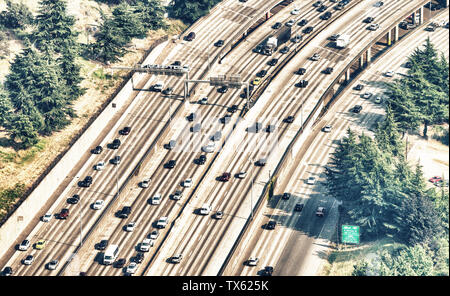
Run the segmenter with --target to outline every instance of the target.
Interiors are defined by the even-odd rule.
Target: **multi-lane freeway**
[[[215,87],[205,84],[197,84],[185,102],[182,97],[184,84],[181,78],[140,74],[143,78],[124,106],[99,135],[92,148],[100,144],[104,149],[101,153],[80,155],[77,165],[67,171],[66,182],[56,189],[45,208],[37,210],[35,218],[1,259],[1,266],[12,266],[16,275],[76,275],[82,272],[88,275],[122,275],[126,273],[126,266],[143,253],[135,275],[217,275],[223,267],[223,275],[255,275],[259,269],[245,266],[244,262],[251,256],[260,258],[259,266],[267,265],[276,266],[275,274],[284,275],[316,274],[319,262],[313,257],[319,252],[317,238],[334,230],[332,210],[338,206],[332,198],[323,195],[324,189],[320,184],[322,169],[333,146],[332,141],[339,138],[349,126],[364,129],[383,117],[383,107],[367,101],[359,102],[364,108],[363,114],[355,115],[348,113],[348,109],[359,101],[358,93],[349,89],[318,124],[313,128],[302,152],[291,156],[292,165],[278,176],[276,195],[260,211],[253,213],[256,203],[289,145],[293,141],[326,89],[334,82],[346,66],[365,49],[366,45],[379,38],[382,30],[390,27],[421,5],[423,1],[387,1],[380,7],[373,4],[377,1],[352,1],[341,10],[333,10],[331,0],[328,10],[334,12],[330,20],[324,20],[313,1],[294,1],[283,8],[230,50],[220,63],[209,63],[223,54],[222,48],[213,44],[220,40],[226,43],[239,39],[242,27],[256,22],[277,1],[238,1],[226,0],[213,9],[209,15],[196,22],[186,33],[195,31],[196,37],[192,42],[178,40],[173,49],[157,62],[166,65],[177,61],[190,68],[190,79],[199,80],[218,75],[240,74],[242,80],[252,82],[260,70],[268,72],[254,86],[251,109],[244,112],[245,100],[241,90],[230,89],[221,92]],[[256,53],[252,50],[274,31],[275,22],[285,23],[294,18],[298,21],[304,19],[315,29],[310,33],[304,33],[305,26],[294,24],[291,35],[303,34],[303,41],[298,43],[288,41],[289,53],[275,52],[271,57]],[[383,66],[396,71],[405,55],[428,34],[440,44],[448,38],[448,28],[431,33],[413,33],[387,56],[366,70],[367,79],[382,79]],[[116,257],[125,259],[125,266],[103,265],[103,251],[97,248],[102,239],[120,247]],[[339,50],[330,45],[329,36],[337,33],[350,35],[350,42],[347,48]],[[33,244],[42,239],[47,242],[43,249],[29,247],[27,251],[16,250],[15,245],[27,238]],[[172,87],[175,95],[165,95],[147,90],[159,80],[164,80],[165,87]],[[58,214],[64,207],[70,210],[69,218],[41,222],[40,217],[46,213]],[[248,219],[253,219],[230,258],[226,259]],[[369,16],[374,17],[381,31],[369,31],[364,20]],[[319,204],[330,210],[324,219],[316,219],[314,211]],[[152,234],[154,245],[146,252],[140,252],[141,243]],[[88,175],[93,177],[93,184],[87,188],[78,187],[78,182]],[[131,206],[131,214],[125,219],[118,218],[117,213],[125,206]],[[263,225],[274,219],[279,224],[275,231],[267,231]],[[159,229],[155,227],[160,217],[168,217],[167,227]],[[116,137],[122,142],[118,149],[106,148]],[[333,125],[331,133],[318,132],[325,123]],[[306,203],[301,213],[292,211],[298,201]],[[67,200],[75,194],[81,196],[78,204],[69,204]],[[209,215],[200,215],[200,208],[205,204],[211,207]],[[22,264],[26,255],[34,255],[34,262],[30,265]],[[285,191],[293,195],[286,202],[278,197]],[[98,200],[104,200],[103,208],[95,210],[92,205]],[[170,259],[177,254],[183,255],[181,261],[175,265]],[[118,134],[126,125],[132,128],[128,135]],[[316,177],[316,185],[306,185],[306,178]],[[58,260],[57,268],[49,270],[48,262]],[[215,142],[213,151],[207,153],[204,146]],[[309,81],[307,87],[297,87],[300,79]],[[93,169],[101,160],[106,163],[102,170]],[[307,70],[303,75],[292,74],[300,67]],[[134,229],[127,232],[126,225],[135,221]],[[118,165],[110,161],[116,156],[122,157]],[[229,181],[219,180],[224,173],[229,173]],[[159,204],[152,204],[155,196],[162,196]],[[168,149],[167,144],[172,140],[176,141],[175,147]],[[274,58],[279,60],[273,67],[267,63]],[[311,59],[314,53],[321,55],[317,62]],[[334,69],[330,74],[323,73],[328,66]],[[181,199],[174,199],[175,191],[180,191]],[[438,47],[448,55],[448,46]],[[215,214],[218,210],[224,215],[220,220]],[[141,186],[144,179],[148,179],[148,186]],[[173,169],[166,165],[175,160]],[[257,165],[264,158],[265,166]],[[201,154],[207,159],[200,163]],[[291,11],[298,8],[298,15]],[[245,177],[237,175],[246,172]]]

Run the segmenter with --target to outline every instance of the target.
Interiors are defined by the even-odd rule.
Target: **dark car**
[[[166,163],[166,167],[170,169],[174,168],[176,164],[176,160],[170,160]]]
[[[322,20],[328,20],[332,17],[332,13],[331,12],[328,12],[324,13],[321,17]]]
[[[286,117],[284,121],[287,123],[293,123],[294,119],[295,119],[294,116],[290,116]]]
[[[318,7],[322,5],[322,1],[316,1],[313,5],[313,7]]]
[[[119,211],[118,217],[123,219],[128,218],[128,217],[131,213],[131,207],[129,206],[124,206],[121,211]]]
[[[190,32],[185,38],[186,41],[193,41],[195,39],[196,35],[194,32]]]
[[[134,261],[137,263],[141,263],[143,261],[144,257],[144,253],[138,252],[134,258]]]
[[[299,83],[296,84],[296,87],[304,88],[308,85],[308,81],[306,80],[300,80]]]
[[[298,23],[299,26],[303,26],[307,24],[308,22],[308,20],[307,19],[303,19],[299,22]]]
[[[283,192],[282,199],[286,200],[290,199],[291,195],[290,193],[286,192],[284,194]]]
[[[127,126],[128,127],[124,127],[119,133],[122,135],[128,135],[130,133],[131,129],[131,127]]]
[[[219,178],[220,181],[225,182],[229,181],[231,177],[231,174],[227,172],[224,172]]]
[[[111,145],[111,148],[114,149],[118,149],[120,147],[121,143],[122,142],[118,139],[114,139]]]
[[[219,131],[216,131],[211,138],[213,141],[219,141],[221,139],[222,135],[223,134]]]
[[[91,176],[87,176],[83,179],[85,180],[80,181],[79,184],[80,187],[89,187],[92,183],[92,178]]]
[[[120,156],[115,156],[115,157],[111,159],[111,163],[116,165],[119,164],[120,164],[121,158]]]
[[[271,266],[266,266],[262,272],[261,275],[266,276],[272,276],[273,272],[273,267]]]
[[[3,276],[9,276],[13,275],[13,269],[10,267],[8,266],[4,268],[3,272]]]
[[[275,229],[276,225],[276,221],[269,221],[266,227],[267,229],[271,230]]]
[[[224,44],[224,40],[218,40],[214,45],[217,47],[222,47]]]
[[[66,219],[69,215],[69,209],[65,209],[67,208],[64,209],[63,208],[59,214],[59,218],[62,219]]]
[[[253,84],[249,84],[248,88],[249,94],[250,96],[253,90],[254,90],[254,86]],[[247,96],[247,87],[244,87],[243,92],[241,95],[242,98],[246,98]]]
[[[117,260],[114,264],[115,267],[118,268],[122,268],[124,267],[126,263],[126,259],[125,258],[121,258]]]
[[[189,122],[190,120],[191,122],[195,120],[196,118],[196,113],[190,113],[187,118]]]
[[[80,200],[80,196],[76,194],[74,195],[66,201],[68,201],[68,203],[73,204],[77,204]]]
[[[171,95],[173,92],[173,87],[167,87],[166,89],[161,92],[165,95]]]
[[[299,68],[295,73],[295,74],[300,75],[304,75],[306,73],[306,69],[304,68]]]
[[[258,77],[262,78],[266,76],[267,72],[267,71],[263,69],[264,70],[259,71],[256,75]]]
[[[94,154],[100,154],[103,150],[102,146],[98,145],[100,146],[96,146],[91,152]]]
[[[313,26],[310,26],[306,27],[303,31],[303,33],[307,34],[311,33],[314,29],[314,27]]]
[[[283,47],[280,51],[280,53],[284,54],[288,53],[290,49],[288,48],[290,47],[287,46]]]
[[[97,249],[100,250],[105,250],[108,245],[108,240],[101,240],[99,244],[97,245]]]
[[[201,165],[205,164],[206,160],[206,156],[204,155],[200,155],[200,157],[199,157],[197,162],[199,162],[197,163]]]
[[[370,23],[374,21],[374,18],[372,17],[366,17],[368,18],[364,19],[364,23]]]
[[[357,84],[354,89],[359,91],[363,89],[364,87],[364,85],[362,84]]]
[[[319,12],[324,12],[328,7],[326,5],[322,5],[316,10]]]
[[[350,110],[354,113],[360,113],[362,109],[362,106],[360,105],[356,105]]]
[[[268,63],[269,64],[267,65],[274,66],[278,63],[278,59],[274,58],[275,59],[271,59]]]
[[[219,88],[216,90],[220,93],[226,93],[228,91],[228,87],[227,86],[223,86]]]
[[[279,22],[277,22],[271,27],[274,29],[280,29],[282,26],[283,25]]]
[[[238,109],[238,105],[232,105],[229,109],[228,107],[228,112],[233,113],[235,113]]]
[[[327,67],[324,71],[325,74],[331,74],[332,73],[334,69],[331,67]]]
[[[267,162],[268,161],[264,158],[260,159],[254,164],[257,166],[265,166]]]
[[[305,205],[301,203],[297,203],[294,208],[295,211],[302,211],[302,210],[304,206]]]

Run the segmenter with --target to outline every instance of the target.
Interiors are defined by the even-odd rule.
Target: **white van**
[[[119,250],[119,246],[117,245],[109,245],[106,250],[103,257],[103,264],[108,265],[113,264],[117,257],[117,254]]]

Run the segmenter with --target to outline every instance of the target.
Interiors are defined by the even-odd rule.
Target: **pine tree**
[[[77,37],[79,33],[74,30],[75,20],[73,16],[67,15],[67,8],[66,1],[62,0],[40,0],[38,14],[36,17],[36,28],[31,37],[34,42],[35,47],[44,52],[51,55],[53,52],[60,53],[68,49],[78,51]]]

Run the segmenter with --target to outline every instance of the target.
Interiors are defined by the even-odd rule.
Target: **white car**
[[[105,166],[105,162],[103,161],[101,161],[95,165],[95,170],[99,171],[103,170]]]
[[[377,104],[381,104],[382,102],[383,101],[381,96],[376,96],[374,100],[375,103]]]
[[[259,259],[256,257],[250,257],[247,262],[247,265],[250,266],[256,266],[258,263]]]
[[[34,259],[33,255],[27,255],[26,258],[23,259],[23,264],[26,265],[31,265],[33,263]]]
[[[327,125],[323,127],[322,131],[327,133],[331,132],[332,126],[331,125]]]
[[[247,176],[247,172],[245,171],[243,171],[237,174],[238,178],[243,179]]]
[[[377,24],[372,24],[367,28],[372,31],[377,31],[375,30],[379,29],[379,25]]]
[[[364,93],[362,97],[365,99],[369,99],[372,95],[373,94],[369,92],[365,92],[367,93]]]
[[[171,257],[171,262],[174,263],[180,263],[180,261],[181,261],[183,257],[182,258],[182,254],[175,254],[175,255]]]
[[[162,199],[162,195],[159,193],[156,194],[156,195],[152,197],[151,203],[154,205],[158,205],[160,204]]]
[[[314,185],[315,183],[315,178],[313,177],[309,177],[307,180],[307,184],[310,185]]]
[[[155,230],[151,232],[149,236],[150,239],[154,239],[154,240],[158,238],[159,234],[159,231],[157,230]]]
[[[135,229],[136,225],[136,222],[131,222],[127,224],[125,228],[125,231],[130,232],[131,232]]]
[[[53,261],[49,262],[47,266],[49,270],[55,270],[57,267],[59,263],[59,261],[57,260],[51,260]]]
[[[215,144],[213,143],[211,143],[207,145],[202,147],[202,151],[206,153],[210,153],[214,152],[215,146]]]
[[[94,202],[92,206],[94,208],[92,209],[99,210],[104,206],[104,200],[98,200]]]
[[[154,246],[154,240],[150,239],[151,238],[147,238],[145,239],[141,242],[140,247],[139,246],[140,251],[144,252],[148,252],[150,248]]]
[[[208,97],[203,97],[199,102],[200,104],[205,105],[208,103]]]
[[[312,57],[311,56],[311,60],[316,61],[318,61],[320,58],[320,54],[318,53],[314,53]]]
[[[203,204],[203,205],[200,210],[200,214],[203,215],[207,215],[209,214],[211,210],[211,206],[207,204]]]
[[[156,226],[159,228],[165,228],[167,226],[168,222],[168,217],[161,217],[158,221]]]
[[[150,179],[149,178],[145,178],[141,183],[141,187],[144,188],[148,188],[150,181]]]
[[[42,217],[42,221],[44,222],[48,222],[50,221],[52,217],[52,213],[47,213],[43,216]]]
[[[131,262],[126,269],[126,273],[130,274],[134,274],[136,271],[138,266],[136,262]]]
[[[394,71],[387,71],[386,73],[385,71],[385,76],[388,77],[392,77],[396,74],[395,73]]]
[[[172,197],[174,200],[180,200],[182,197],[183,196],[182,191],[179,190],[175,191],[175,192]]]
[[[316,211],[316,216],[321,217],[323,217],[325,213],[325,208],[323,207],[318,207]]]
[[[289,20],[288,23],[287,21],[285,25],[289,27],[292,27],[295,23],[295,21],[293,20]]]
[[[188,188],[190,188],[192,185],[192,179],[189,178],[184,181],[183,182],[183,187]]]
[[[292,10],[291,13],[293,15],[298,15],[300,13],[300,9],[296,8]]]
[[[19,250],[24,251],[25,251],[29,248],[30,244],[30,241],[28,240],[24,240],[19,246]]]

